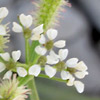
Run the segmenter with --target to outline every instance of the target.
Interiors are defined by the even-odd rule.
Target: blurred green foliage
[[[69,87],[65,85],[67,84],[60,83],[53,81],[45,79],[38,78],[37,80],[36,78],[36,83],[40,98],[40,100],[100,100],[100,97],[96,97],[89,95],[82,93],[84,94],[81,94],[77,93],[77,92],[74,87]]]

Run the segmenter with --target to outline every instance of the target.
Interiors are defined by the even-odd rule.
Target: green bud
[[[24,37],[28,39],[29,37],[30,39],[32,31],[28,28],[24,29],[24,30],[23,34],[24,32]]]
[[[60,71],[64,69],[65,69],[65,62],[61,61],[59,62],[54,66]]]
[[[47,50],[51,50],[53,48],[53,44],[54,44],[52,40],[48,41],[45,45],[45,46]]]
[[[38,62],[36,62],[42,66],[46,66],[45,65],[47,61],[47,58],[45,56],[41,56],[38,60]]]

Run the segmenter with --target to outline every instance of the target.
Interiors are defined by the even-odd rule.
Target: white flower
[[[79,93],[82,93],[84,90],[84,84],[80,81],[74,81],[74,85],[76,89]]]
[[[12,52],[12,57],[15,64],[20,58],[21,56],[21,51],[19,50],[15,51]],[[17,67],[17,72],[20,77],[25,77],[27,75],[27,71],[23,68],[21,67]],[[11,58],[9,53],[7,52],[5,53],[1,53],[0,55],[2,58],[3,59],[9,63]],[[12,75],[12,71],[10,70],[6,72],[3,78],[4,79],[10,79]],[[0,63],[0,72],[4,71],[5,70],[7,66],[6,67],[6,62],[5,64],[1,62]],[[12,64],[11,66],[13,66]],[[15,66],[14,65],[14,67],[15,67]]]
[[[50,51],[50,55],[47,56],[47,64],[53,64],[62,63],[63,60],[65,60],[68,54],[68,49],[63,49],[59,50],[59,55],[55,54],[55,52],[54,51]],[[69,79],[69,73],[66,71],[64,69],[68,68],[64,66],[61,66],[66,68],[62,69],[61,72],[61,77],[64,81],[65,80]],[[46,70],[46,74],[50,77],[55,75],[57,71],[55,71],[56,70],[58,69],[56,68],[51,67],[51,68],[51,70]],[[51,66],[48,66],[48,69],[50,69],[50,68],[49,67]],[[52,71],[54,70],[54,72]],[[50,73],[51,73],[51,74],[50,75]]]
[[[7,8],[5,7],[1,7],[0,10],[0,19],[5,18],[8,14],[9,13]]]
[[[45,49],[46,53],[47,51],[48,50],[52,50],[54,45],[55,47],[60,48],[61,48],[65,47],[65,43],[66,45],[65,40],[60,40],[54,43],[53,41],[57,36],[58,33],[57,30],[53,29],[49,29],[46,34],[47,34],[47,36],[49,40],[47,42],[45,37],[42,33],[40,40],[39,38],[39,43],[42,45],[39,47],[42,51],[42,49]],[[36,50],[38,49],[35,50],[37,54],[42,55],[41,52],[37,52],[41,50]]]
[[[6,33],[6,29],[5,26],[1,25],[0,26],[0,35],[6,35],[7,31]]]
[[[77,78],[82,79],[87,75],[88,75],[87,69],[88,69],[84,62],[82,61],[81,60],[78,64],[78,59],[76,58],[72,58],[68,60],[67,59],[66,65],[70,68],[72,68],[76,70],[73,74],[77,77]]]
[[[31,15],[27,15],[21,14],[19,17],[19,19],[21,23],[25,28],[29,28],[32,24],[32,22],[33,20]],[[15,22],[13,22],[13,26],[12,30],[15,32],[19,32],[17,33],[23,32],[23,30],[22,26]]]

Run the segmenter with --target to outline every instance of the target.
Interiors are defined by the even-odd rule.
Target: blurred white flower
[[[13,60],[11,60],[10,55],[8,52],[4,53],[2,53],[1,52],[0,57],[3,57],[1,58],[7,62],[5,64],[1,62],[0,63],[0,72],[4,71],[7,67],[8,70],[5,74],[3,78],[4,79],[10,79],[12,75],[12,70],[11,72],[12,68],[15,68],[16,66],[17,61],[20,59],[21,55],[21,51],[19,50],[15,51],[14,52],[13,50],[12,55]],[[19,67],[17,67],[17,72],[20,77],[25,77],[27,75],[27,71],[23,68]]]
[[[5,7],[1,7],[0,10],[0,19],[5,18],[8,14],[9,13],[7,8]]]

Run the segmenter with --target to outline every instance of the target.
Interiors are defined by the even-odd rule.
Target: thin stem
[[[60,82],[66,82],[66,80],[61,80],[63,79],[55,77],[49,78],[47,75],[43,74],[39,74],[38,78],[39,77],[49,79],[54,80]]]
[[[31,90],[31,94],[32,93],[30,96],[30,100],[39,100],[39,95],[38,97],[37,89],[35,83],[35,79],[33,78],[34,79],[28,82],[28,86]]]
[[[29,43],[28,39],[25,39],[25,53],[26,57],[25,55],[26,62],[28,65],[29,57]]]
[[[30,100],[39,100],[39,98],[36,87],[35,83],[35,79],[33,78],[30,80],[28,80],[27,84],[30,89],[31,89]],[[27,39],[25,39],[25,52],[26,64],[29,64],[29,59],[30,53],[29,55],[30,50],[28,49],[30,49],[29,44],[29,40]],[[23,83],[24,81],[24,80],[20,81]],[[29,77],[28,79],[30,79]],[[26,81],[26,78],[25,80]]]

